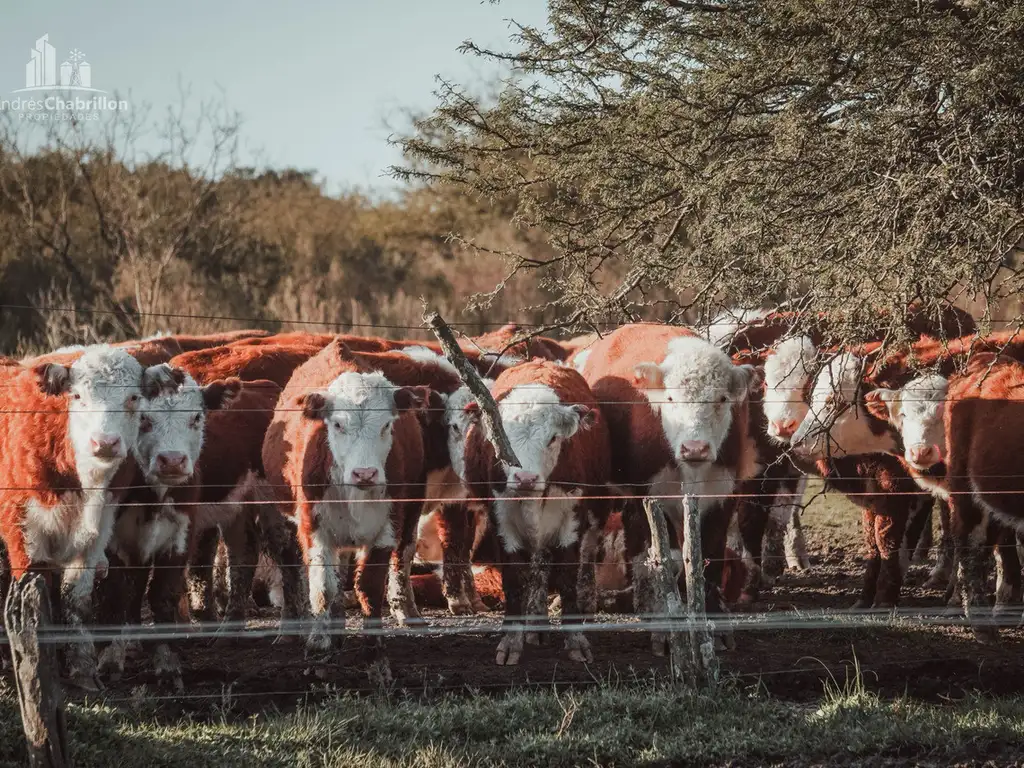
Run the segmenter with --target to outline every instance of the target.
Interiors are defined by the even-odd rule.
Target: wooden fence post
[[[704,563],[702,553],[699,509],[690,496],[683,496],[684,545],[683,559],[690,626],[690,648],[697,684],[704,687],[714,687],[719,680],[719,667],[716,655],[712,623],[707,619],[705,599],[705,582],[703,570]]]
[[[673,621],[684,617],[683,605],[675,575],[671,566],[671,548],[667,524],[662,506],[657,499],[645,498],[643,504],[651,533],[651,543],[647,566],[651,573],[654,592],[659,597],[658,604],[664,606],[666,616],[670,624],[668,634],[669,655],[671,676],[674,681],[693,681],[693,672],[690,659],[685,651],[681,634],[677,630],[672,628]]]
[[[40,643],[39,635],[51,627],[51,611],[47,586],[44,577],[39,574],[26,574],[11,584],[5,610],[5,628],[10,644],[20,708],[32,768],[67,768],[72,765],[69,753],[62,693],[58,675],[55,646],[52,642]]]
[[[683,497],[683,521],[685,532],[683,559],[687,592],[687,611],[684,612],[676,576],[671,566],[670,539],[662,505],[657,499],[644,499],[644,506],[651,532],[651,554],[648,564],[652,571],[655,587],[670,623],[686,615],[688,619],[688,648],[684,648],[681,632],[670,628],[668,633],[670,657],[673,679],[683,679],[698,687],[712,687],[718,683],[719,671],[714,642],[713,627],[706,617],[703,566],[701,548],[699,510],[689,497]]]

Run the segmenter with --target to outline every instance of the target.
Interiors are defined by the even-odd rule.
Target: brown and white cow
[[[164,364],[157,369],[160,375],[146,383],[139,409],[140,423],[138,439],[132,449],[137,468],[132,490],[121,500],[107,552],[114,567],[98,588],[98,612],[105,620],[126,626],[142,624],[142,605],[147,589],[154,623],[170,625],[187,619],[177,612],[183,596],[186,560],[189,549],[190,523],[200,496],[199,460],[204,441],[207,412],[228,406],[242,387],[238,379],[199,387],[187,373]],[[177,690],[183,689],[179,661],[167,642],[157,641],[152,649],[156,676],[168,678]],[[101,657],[101,671],[109,667],[117,677],[123,672],[126,643],[121,638],[114,640]]]
[[[581,551],[589,539],[594,550],[609,511],[606,488],[610,475],[609,439],[605,422],[586,381],[574,369],[548,361],[534,361],[507,370],[494,381],[493,392],[505,432],[519,465],[503,467],[479,425],[470,431],[466,447],[466,482],[473,493],[490,498],[490,518],[501,544],[502,585],[506,604],[504,635],[495,654],[498,665],[518,665],[524,648],[525,626],[535,621],[546,622],[548,587],[554,589],[561,597],[563,626],[577,627],[584,612],[592,613],[596,604],[592,568],[580,569],[581,559],[591,561],[593,556]],[[573,661],[592,661],[589,643],[581,631],[568,631],[565,645]],[[466,407],[477,414],[480,408],[474,401]]]
[[[372,626],[380,623],[390,560],[413,542],[400,541],[407,515],[418,516],[425,480],[422,431],[415,410],[424,406],[429,390],[425,387],[397,387],[381,373],[363,367],[342,343],[335,341],[297,369],[283,392],[263,444],[263,462],[282,511],[294,521],[307,570],[313,625],[307,640],[308,650],[327,650],[331,644],[328,621],[339,587],[340,550],[367,549],[367,555],[354,584],[366,621]]]
[[[72,363],[43,362],[30,369],[5,368],[0,371],[4,386],[4,399],[0,406],[0,433],[5,450],[0,451],[0,482],[6,489],[0,497],[0,529],[15,579],[31,568],[55,568],[63,571],[62,605],[65,622],[74,630],[75,639],[66,652],[72,680],[86,687],[97,687],[95,649],[86,625],[90,618],[95,572],[107,570],[105,550],[111,536],[117,504],[128,490],[136,469],[130,453],[138,437],[143,388],[160,373],[145,368],[125,350],[102,345],[82,350]]]
[[[731,358],[689,329],[651,324],[625,325],[592,345],[583,373],[607,419],[611,438],[613,481],[629,492],[623,515],[627,554],[632,570],[636,607],[641,614],[656,611],[643,557],[651,538],[640,499],[646,496],[662,497],[671,530],[682,540],[684,496],[695,502],[701,514],[702,551],[706,559],[706,602],[710,613],[723,611],[719,587],[724,560],[731,507],[725,503],[738,482],[755,476],[760,469],[756,464],[756,447],[748,432],[748,394],[758,381],[754,366],[733,364]],[[663,655],[667,637],[658,632],[651,638],[654,652]],[[678,548],[674,548],[674,556],[682,562]]]

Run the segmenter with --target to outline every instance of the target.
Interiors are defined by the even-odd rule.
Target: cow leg
[[[758,499],[740,499],[737,506],[737,526],[741,542],[742,558],[746,571],[746,576],[738,602],[745,604],[756,602],[759,596],[759,590],[764,579],[765,586],[770,586],[768,573],[772,571],[771,564],[779,564],[778,572],[781,573],[781,558],[782,554],[781,537],[773,527],[774,521],[769,521],[770,513],[769,508]],[[767,549],[763,549],[763,543],[767,538],[769,545]],[[772,544],[778,544],[777,551],[773,552]]]
[[[64,570],[61,587],[61,604],[65,623],[77,638],[70,641],[66,652],[70,680],[81,688],[101,691],[102,686],[99,680],[95,645],[87,628],[92,618],[94,585],[97,569],[107,570],[108,562],[101,545],[98,540],[85,555],[71,562]]]
[[[192,613],[200,623],[211,623],[217,621],[217,615],[214,586],[214,562],[220,539],[220,530],[214,526],[200,533],[190,560],[188,571],[188,589]]]
[[[95,593],[96,618],[98,623],[111,626],[118,625],[122,627],[122,632],[126,635],[132,626],[142,626],[142,606],[149,572],[148,568],[132,567],[111,551],[108,557],[110,564],[108,575],[97,585]],[[99,673],[107,675],[111,681],[119,680],[124,671],[128,641],[123,635],[111,641],[100,654],[98,664]]]
[[[225,621],[244,623],[248,612],[247,608],[259,555],[258,531],[255,518],[242,509],[229,524],[223,526],[222,531],[228,557],[228,597],[224,615]]]
[[[463,502],[450,502],[442,505],[437,516],[437,529],[442,549],[442,591],[452,615],[467,615],[475,613],[478,609],[473,600],[476,591],[470,562],[474,528],[472,524],[473,513],[469,505]]]
[[[931,504],[924,508],[924,513],[915,517],[908,528],[908,542],[916,541],[911,560],[912,564],[923,564],[928,562],[930,551],[934,543],[933,538],[933,512],[935,504],[933,499]],[[911,526],[915,527],[917,531],[910,531]]]
[[[795,482],[788,501],[789,512],[785,532],[785,553],[787,565],[790,569],[798,571],[810,571],[810,562],[806,548],[806,542],[802,526],[803,499],[805,494],[807,479],[806,475],[800,474],[795,478]]]
[[[705,604],[707,613],[711,616],[729,613],[722,598],[721,586],[723,582],[728,531],[732,508],[728,505],[715,505],[704,512],[701,517],[702,556],[707,564],[704,569],[705,585]],[[734,649],[736,645],[731,630],[726,630],[718,634],[716,641],[717,650]],[[684,574],[680,567],[680,575]]]
[[[580,571],[585,565],[580,558],[580,545],[578,543],[567,547],[557,547],[552,550],[550,573],[553,589],[561,596],[562,614],[561,625],[566,634],[565,644],[570,660],[583,663],[594,661],[589,641],[581,629],[585,620],[579,594]]]
[[[892,503],[888,504],[884,513],[875,514],[875,533],[880,561],[879,581],[875,599],[872,608],[894,608],[899,601],[904,572],[904,564],[909,562],[907,552],[903,544],[910,510],[904,498],[894,497]],[[915,499],[914,504],[920,503]]]
[[[546,627],[550,626],[548,597],[552,562],[550,553],[547,549],[534,552],[530,562],[524,600],[526,630],[524,640],[526,644],[538,646],[547,644],[550,634],[546,631],[532,631],[528,628],[540,626]]]
[[[416,549],[417,528],[421,510],[418,505],[410,504],[402,518],[403,522],[400,532],[399,540],[390,557],[390,565],[386,587],[389,607],[399,626],[423,626],[427,623],[421,616],[416,605],[411,579],[411,571]]]
[[[267,554],[280,568],[282,581],[283,605],[280,618],[281,624],[281,632],[273,642],[278,643],[292,636],[286,633],[288,620],[301,619],[305,614],[306,600],[303,593],[309,586],[303,583],[305,570],[302,566],[302,554],[294,527],[290,526],[275,504],[260,504],[257,513],[261,534],[260,538]]]
[[[496,663],[500,665],[513,666],[519,663],[524,647],[524,633],[523,628],[526,610],[525,591],[528,587],[531,569],[528,560],[528,553],[520,548],[510,552],[502,551],[501,573],[502,581],[502,588],[505,598],[505,615],[503,619],[502,636],[496,651]]]
[[[911,563],[919,559],[918,554],[925,531],[931,527],[931,514],[935,499],[930,495],[922,495],[921,500],[913,502],[909,507],[908,521],[905,530],[904,540],[902,544],[901,561],[904,577]],[[927,556],[927,548],[925,548],[925,556]]]
[[[368,551],[366,559],[356,573],[354,586],[364,619],[364,628],[379,630],[382,625],[381,621],[390,564],[395,548],[391,547],[374,546]]]
[[[969,494],[960,494],[956,496],[951,495],[951,524],[957,555],[957,584],[966,618],[972,629],[975,639],[980,643],[989,644],[998,641],[998,630],[994,627],[981,624],[982,608],[985,604],[986,570],[987,554],[993,543],[991,527]]]
[[[938,505],[940,536],[936,563],[923,586],[928,589],[943,589],[948,586],[955,570],[954,565],[955,558],[954,543],[951,530],[949,501],[941,500]]]
[[[331,610],[339,591],[339,563],[338,552],[320,528],[310,534],[311,542],[304,553],[309,591],[309,602],[312,619],[311,629],[306,641],[307,654],[328,651],[332,644],[332,638],[328,631],[331,618]]]
[[[185,621],[179,610],[183,596],[187,591],[185,572],[187,559],[184,553],[160,553],[154,559],[153,575],[150,581],[148,597],[155,627],[169,629]],[[157,640],[152,645],[152,654],[155,674],[160,682],[167,682],[180,694],[184,689],[179,658],[172,648],[171,642],[167,640]]]
[[[1016,531],[1001,524],[998,529],[994,551],[996,570],[996,589],[993,613],[997,626],[1001,625],[1007,615],[1020,610],[1021,596],[1021,564],[1017,550]]]
[[[860,597],[854,605],[854,609],[866,609],[871,607],[875,600],[881,568],[881,561],[875,531],[875,510],[870,506],[865,506],[862,511],[862,529],[865,543],[864,578]]]
[[[596,577],[597,557],[598,549],[601,538],[602,527],[592,520],[588,519],[589,524],[581,536],[579,547],[579,563],[577,583],[577,598],[579,609],[582,613],[592,617],[598,612],[598,603]],[[563,613],[565,612],[565,598],[562,599]]]

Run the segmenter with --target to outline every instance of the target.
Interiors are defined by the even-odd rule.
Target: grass
[[[585,691],[515,691],[503,696],[449,695],[435,699],[340,696],[323,704],[237,722],[229,720],[167,722],[150,713],[120,710],[101,705],[69,707],[69,734],[76,766],[186,766],[190,767],[324,766],[399,767],[626,765],[713,765],[763,763],[807,764],[877,758],[952,760],[1007,752],[1007,746],[1024,740],[1024,700],[970,698],[940,706],[901,699],[886,701],[869,692],[858,674],[843,683],[828,684],[820,701],[812,706],[788,703],[728,684],[714,696],[677,690],[655,683],[605,686]],[[26,765],[16,701],[10,687],[0,690],[0,766]]]

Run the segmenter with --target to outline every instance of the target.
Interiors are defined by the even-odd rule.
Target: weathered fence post
[[[683,559],[686,580],[688,609],[685,614],[674,570],[671,566],[670,539],[662,505],[655,499],[644,499],[644,506],[651,532],[651,552],[648,564],[653,576],[655,587],[670,623],[686,615],[689,620],[689,649],[684,649],[681,633],[670,628],[668,633],[669,639],[670,662],[674,679],[684,679],[697,687],[711,687],[717,683],[719,673],[711,626],[706,617],[703,566],[701,551],[699,514],[689,497],[684,497],[683,503],[685,535]]]
[[[693,681],[693,672],[689,658],[684,649],[681,635],[677,630],[672,628],[673,620],[684,618],[683,604],[679,591],[676,577],[671,566],[671,547],[667,524],[662,506],[656,499],[646,498],[643,503],[651,533],[651,543],[647,566],[651,575],[654,592],[658,597],[658,604],[664,607],[666,616],[669,623],[668,637],[670,668],[673,680]]]
[[[31,765],[35,768],[66,768],[72,765],[69,754],[62,694],[58,674],[54,643],[40,643],[39,634],[51,627],[51,612],[45,579],[40,574],[28,574],[11,583],[5,610],[5,628],[10,644],[18,696]]]
[[[683,559],[690,626],[690,650],[694,666],[696,682],[699,686],[711,687],[717,684],[719,676],[719,667],[715,651],[713,626],[706,616],[705,594],[704,563],[702,554],[699,509],[690,496],[683,497],[684,545]]]

